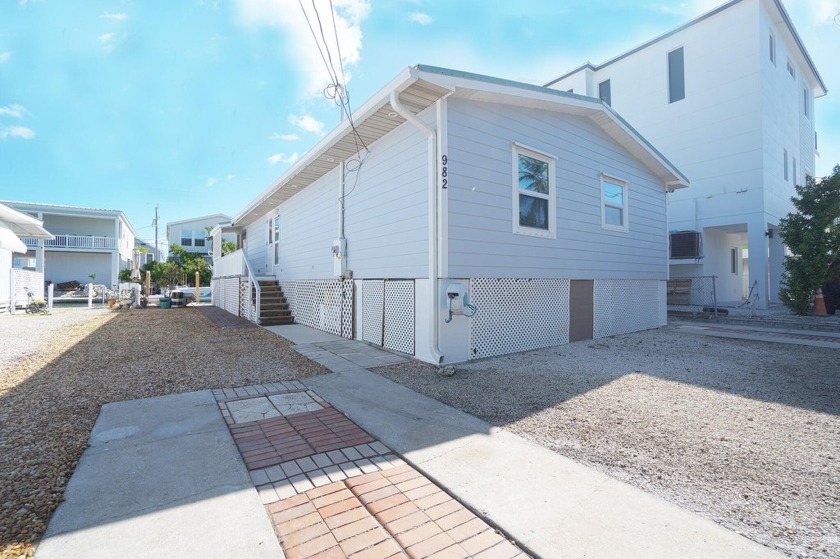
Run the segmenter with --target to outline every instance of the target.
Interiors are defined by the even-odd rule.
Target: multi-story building
[[[209,231],[217,225],[230,225],[232,217],[221,213],[200,217],[166,223],[166,234],[169,247],[176,243],[188,252],[202,254],[208,262],[212,264],[212,242],[210,238]],[[221,241],[235,241],[237,236],[230,234],[224,234]]]
[[[621,115],[688,176],[693,187],[670,194],[669,225],[671,233],[671,277],[716,276],[718,301],[739,302],[750,295],[759,309],[777,301],[785,251],[778,229],[779,220],[792,210],[793,187],[814,173],[817,144],[814,123],[814,99],[826,95],[827,89],[780,0],[732,0],[680,27],[598,65],[588,63],[546,84],[550,88],[598,97]]]
[[[135,245],[135,232],[123,211],[27,202],[3,201],[2,203],[21,212],[32,216],[43,222],[43,227],[54,235],[54,239],[22,238],[28,249],[26,255],[16,255],[13,266],[43,272],[45,281],[57,284],[72,281],[101,284],[111,287],[117,287],[119,270],[131,267],[133,249]]]

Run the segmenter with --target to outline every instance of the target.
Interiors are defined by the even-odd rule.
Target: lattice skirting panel
[[[212,290],[213,296],[213,304],[218,307],[222,308],[232,314],[239,316],[240,306],[240,302],[239,291],[240,281],[238,277],[232,278],[221,278],[212,280],[213,286]]]
[[[384,298],[383,343],[384,347],[412,355],[415,353],[415,282],[411,280],[385,280],[384,285]]]
[[[248,278],[240,278],[239,285],[239,316],[243,317],[253,322],[256,322],[255,311],[255,306],[251,292],[251,285]]]
[[[655,328],[664,325],[667,321],[667,312],[665,282],[658,280],[594,280],[594,337],[598,338]]]
[[[361,339],[376,345],[383,345],[384,295],[384,280],[365,280],[361,282]]]
[[[476,359],[569,343],[569,313],[570,281],[565,279],[475,278],[470,280],[469,300],[479,310],[471,320],[470,339],[470,359]]]
[[[280,286],[293,314],[296,323],[305,325],[347,338],[353,338],[353,280],[337,280],[314,280],[280,281]]]

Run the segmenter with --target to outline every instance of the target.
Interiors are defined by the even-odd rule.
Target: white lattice
[[[384,285],[384,347],[405,353],[413,355],[415,350],[415,292],[413,280],[385,280]]]
[[[248,278],[241,278],[238,280],[239,298],[239,316],[255,322],[255,310],[252,296],[251,295],[251,287]]]
[[[343,297],[342,310],[342,331],[341,335],[346,338],[353,339],[354,305],[354,284],[353,280],[344,280],[342,283],[342,293]]]
[[[569,343],[569,311],[570,281],[566,279],[546,279],[478,278],[471,280],[469,294],[470,302],[477,307],[477,313],[471,320],[470,339],[471,359],[475,359]]]
[[[663,291],[659,280],[594,280],[594,337],[598,338],[655,328],[662,324]]]
[[[345,282],[336,280],[304,280],[279,282],[296,323],[319,329],[339,336],[352,337],[352,281]]]
[[[230,313],[239,316],[240,304],[240,282],[239,278],[221,278],[212,281],[215,286],[213,289],[213,297],[214,305],[221,308]]]
[[[384,296],[384,280],[365,280],[361,282],[362,286],[362,299],[361,303],[362,321],[362,326],[361,339],[377,345],[383,345],[383,318]]]

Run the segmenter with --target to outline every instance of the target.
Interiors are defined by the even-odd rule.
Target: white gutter
[[[414,126],[427,134],[428,140],[428,178],[429,226],[429,262],[430,304],[429,308],[432,328],[430,343],[431,356],[437,364],[441,364],[444,357],[439,348],[439,307],[438,302],[439,294],[438,277],[439,273],[438,266],[438,200],[437,141],[435,129],[425,124],[413,113],[402,106],[399,100],[399,94],[396,90],[392,90],[390,96],[390,103],[396,112]]]

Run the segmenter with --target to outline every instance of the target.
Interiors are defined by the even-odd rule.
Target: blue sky
[[[321,93],[328,77],[298,0],[0,0],[0,198],[124,210],[141,238],[153,239],[154,205],[159,205],[161,239],[167,222],[221,212],[234,215],[339,122],[339,109]],[[352,106],[357,107],[406,66],[422,63],[541,84],[588,60],[598,64],[719,4],[723,0],[331,0]],[[840,29],[840,0],[786,0],[787,9],[829,89],[829,95],[816,101],[816,124],[821,142],[816,174],[827,174],[840,159]],[[329,0],[314,0],[337,58]],[[314,21],[313,0],[301,0],[310,18]]]

